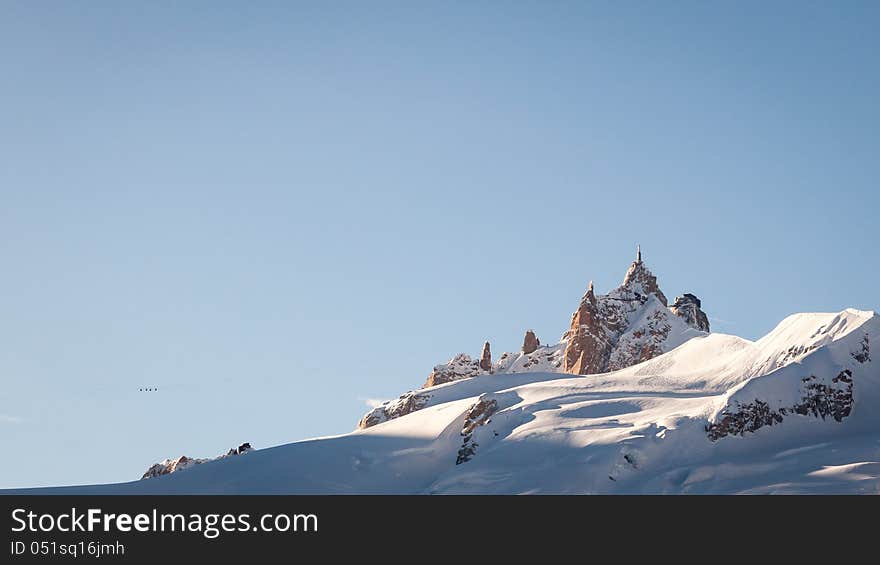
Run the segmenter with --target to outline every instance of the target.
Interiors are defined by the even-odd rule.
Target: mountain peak
[[[642,260],[640,245],[637,250],[637,258],[630,266],[625,275],[622,285],[625,289],[637,295],[644,295],[655,294],[665,307],[668,305],[667,299],[659,287],[656,276],[650,271]]]
[[[578,309],[572,316],[570,328],[565,335],[566,345],[563,370],[567,373],[586,375],[620,369],[652,358],[679,345],[694,335],[701,335],[709,331],[708,317],[700,310],[701,302],[694,296],[688,293],[676,303],[676,308],[669,308],[667,298],[660,289],[656,278],[643,261],[640,245],[637,245],[636,259],[627,271],[621,286],[606,295],[596,296],[592,284],[582,299]]]
[[[592,280],[571,319],[569,327],[558,344],[542,345],[533,331],[526,332],[521,349],[515,352],[502,352],[494,362],[489,342],[485,342],[478,358],[462,353],[433,368],[422,388],[431,388],[455,381],[498,374],[536,373],[540,372],[591,375],[619,369],[648,360],[673,349],[693,337],[704,335],[709,331],[708,319],[700,308],[701,301],[693,294],[686,294],[678,299],[674,307],[670,308],[656,278],[642,260],[641,247],[637,246],[636,260],[630,265],[622,285],[605,294],[597,294]],[[360,420],[359,428],[365,428],[421,409],[433,392],[411,392],[374,409]]]

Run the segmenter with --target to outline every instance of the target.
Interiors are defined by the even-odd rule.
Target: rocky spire
[[[480,368],[486,371],[490,371],[492,368],[492,364],[490,348],[490,344],[487,340],[483,346],[480,360],[479,364]]]
[[[533,330],[527,330],[524,337],[524,341],[522,347],[522,352],[525,354],[530,354],[537,350],[540,346],[540,342]]]
[[[655,294],[664,306],[668,305],[667,299],[660,289],[656,278],[642,261],[640,245],[637,248],[637,258],[630,266],[625,276],[623,283],[623,287],[635,294],[644,297],[651,294]]]
[[[592,374],[601,372],[604,367],[608,357],[606,344],[603,338],[602,321],[599,315],[592,280],[588,289],[582,300],[578,309],[572,316],[564,360],[564,369],[565,373],[582,374]]]
[[[596,302],[596,298],[594,292],[594,285],[592,279],[589,283],[588,289],[582,298],[582,302],[589,302],[595,306]]]

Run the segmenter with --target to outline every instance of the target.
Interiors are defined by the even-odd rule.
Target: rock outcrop
[[[870,352],[870,345],[869,336],[865,334],[861,343],[858,351],[851,352],[852,357],[858,362],[863,364],[871,361]]]
[[[709,332],[710,328],[708,317],[701,309],[701,300],[694,295],[686,292],[685,294],[676,298],[674,303],[670,308],[674,314],[680,317],[690,326],[700,331]]]
[[[638,322],[629,327],[616,341],[605,369],[607,371],[619,370],[648,360],[658,356],[672,349],[681,342],[680,336],[682,331],[688,331],[683,327],[678,327],[673,336],[673,326],[682,324],[673,324],[674,316],[653,297],[644,308]]]
[[[527,372],[562,372],[563,356],[565,348],[565,342],[549,346],[539,346],[533,351],[529,353],[519,352],[503,352],[493,367],[494,373],[506,373],[511,374]]]
[[[476,376],[485,372],[481,367],[480,362],[473,359],[467,354],[461,353],[446,363],[435,366],[432,371],[428,376],[422,388],[427,388],[455,380]]]
[[[462,437],[462,445],[457,454],[456,465],[464,463],[470,460],[475,453],[478,445],[473,439],[473,433],[478,427],[490,422],[491,416],[497,411],[498,407],[497,400],[490,398],[481,398],[478,402],[473,405],[468,411],[465,416],[465,421],[462,429],[460,433]]]
[[[193,465],[203,463],[211,459],[198,459],[181,456],[175,459],[166,459],[159,463],[154,464],[142,475],[141,479],[146,479],[168,474],[182,470]]]
[[[400,417],[423,408],[431,397],[431,395],[426,393],[419,393],[414,391],[410,391],[393,400],[386,402],[370,411],[362,418],[358,424],[358,429],[364,429],[386,421]]]
[[[492,364],[490,347],[490,343],[486,341],[483,346],[480,360],[479,365],[482,370],[489,372],[491,372],[492,368]]]
[[[166,459],[159,463],[152,465],[141,477],[142,480],[178,472],[199,464],[222,459],[243,454],[253,450],[250,444],[246,442],[240,445],[236,448],[232,448],[225,454],[215,458],[193,458],[185,456],[181,456],[175,459]]]
[[[735,408],[722,411],[720,419],[716,422],[710,422],[705,428],[708,438],[713,442],[730,435],[743,436],[747,433],[754,432],[763,427],[781,423],[786,417],[794,414],[822,419],[831,418],[839,422],[850,415],[854,401],[853,394],[853,374],[851,370],[845,369],[827,383],[813,375],[802,378],[802,397],[795,405],[771,409],[768,402],[758,399],[748,403],[737,404]]]
[[[530,354],[537,350],[541,345],[539,340],[533,330],[527,330],[525,334],[523,344],[521,349],[522,353],[526,354]]]

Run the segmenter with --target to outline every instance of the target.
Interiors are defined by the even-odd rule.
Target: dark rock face
[[[859,350],[855,352],[852,352],[852,357],[858,362],[863,364],[871,361],[870,352],[870,345],[869,338],[868,334],[865,334]]]
[[[468,462],[475,455],[478,444],[474,442],[472,442],[470,437],[464,439],[464,441],[457,454],[456,465]]]
[[[480,426],[490,422],[490,418],[498,409],[496,399],[481,399],[470,408],[465,417],[465,421],[461,433],[463,438],[462,445],[458,452],[457,456],[456,465],[469,461],[476,452],[477,443],[473,441],[473,431]]]
[[[751,403],[739,405],[735,412],[726,411],[722,412],[723,417],[720,421],[708,425],[706,429],[707,436],[712,442],[729,435],[738,435],[743,436],[747,432],[753,432],[765,426],[769,426],[783,421],[783,415],[770,409],[768,404],[760,400],[756,400]]]
[[[246,442],[236,447],[238,448],[233,448],[228,451],[226,455],[227,456],[239,455],[247,452],[253,449],[250,444],[250,443]]]
[[[492,371],[492,364],[490,347],[490,343],[486,341],[483,346],[480,360],[479,365],[482,370],[487,371]]]
[[[802,402],[796,405],[791,409],[796,413],[802,415],[810,415],[824,419],[830,417],[839,422],[850,415],[853,403],[853,385],[852,372],[848,369],[841,372],[832,379],[832,384],[828,385],[818,382],[814,375],[803,379],[806,394]]]
[[[850,415],[854,401],[852,371],[845,369],[832,379],[830,385],[822,383],[813,375],[803,378],[802,397],[801,401],[790,407],[784,407],[775,411],[770,409],[769,404],[758,399],[750,403],[738,405],[735,411],[723,410],[721,419],[717,422],[708,424],[706,428],[707,437],[713,442],[729,435],[744,435],[748,432],[753,432],[760,428],[782,422],[785,417],[791,414],[806,415],[824,419],[830,417],[839,422]]]
[[[540,342],[536,336],[533,330],[527,330],[524,337],[524,341],[522,347],[522,352],[525,354],[530,354],[537,350],[540,346]]]
[[[680,317],[690,326],[698,330],[708,332],[710,331],[710,324],[707,316],[701,309],[701,301],[694,295],[686,292],[684,295],[677,297],[674,303],[670,308],[674,314]]]

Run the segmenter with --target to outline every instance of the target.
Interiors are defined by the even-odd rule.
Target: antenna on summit
[[[642,257],[641,253],[640,244],[637,244],[637,259],[636,261],[640,263],[642,262]]]

